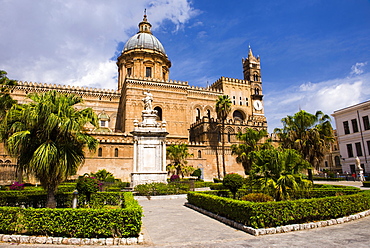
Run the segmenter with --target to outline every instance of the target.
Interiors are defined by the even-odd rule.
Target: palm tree
[[[186,159],[190,156],[194,156],[188,152],[188,148],[186,144],[181,144],[179,145],[172,145],[166,148],[166,152],[167,156],[168,159],[172,160],[172,164],[169,167],[173,166],[176,172],[176,175],[180,175],[184,176],[183,172],[183,168],[187,163]]]
[[[294,149],[301,153],[302,157],[308,161],[312,166],[312,167],[317,169],[319,165],[322,161],[332,142],[334,141],[333,129],[331,125],[329,116],[318,110],[315,115],[309,113],[303,110],[301,110],[292,116],[288,116],[282,119],[283,127],[282,129],[277,128],[273,131],[278,134],[283,148],[289,148]],[[312,170],[308,168],[309,179],[312,181]]]
[[[231,104],[232,104],[230,99],[228,95],[223,95],[218,97],[216,104],[216,108],[217,118],[221,120],[222,122],[221,129],[222,149],[222,161],[223,171],[224,177],[227,173],[226,174],[225,158],[225,139],[224,141],[225,119],[226,121],[228,115],[231,111]]]
[[[6,111],[10,109],[12,105],[16,103],[16,101],[11,98],[9,91],[11,87],[16,85],[16,80],[10,80],[7,76],[7,72],[2,70],[0,70],[0,121],[5,117]]]
[[[47,192],[47,207],[52,208],[56,208],[55,193],[58,185],[70,176],[75,174],[78,168],[84,161],[84,148],[87,147],[91,151],[97,147],[98,141],[83,131],[83,128],[88,122],[97,127],[97,118],[91,108],[76,110],[76,104],[82,103],[82,98],[75,95],[65,95],[54,91],[50,91],[42,94],[31,94],[27,96],[34,102],[22,105],[15,105],[8,111],[0,128],[0,135],[9,154],[18,158],[20,168],[30,175],[34,175],[40,182]]]
[[[245,174],[249,174],[251,167],[252,162],[248,156],[250,152],[258,150],[263,147],[267,148],[271,148],[271,144],[269,147],[269,143],[262,144],[258,144],[259,141],[263,138],[267,136],[267,131],[263,129],[259,130],[255,130],[250,128],[247,128],[245,133],[240,133],[240,131],[237,135],[237,139],[243,142],[242,144],[235,144],[231,146],[232,155],[237,155],[236,160],[237,163],[241,163],[244,169],[245,173]]]
[[[274,196],[277,201],[289,199],[289,191],[293,192],[304,189],[309,188],[312,182],[303,179],[301,174],[302,170],[309,168],[310,164],[305,160],[302,157],[296,150],[291,149],[279,150],[273,148],[269,149],[251,152],[249,156],[253,162],[251,174],[252,179],[260,177],[258,181],[262,190]]]

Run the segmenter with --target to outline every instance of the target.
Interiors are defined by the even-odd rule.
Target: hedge
[[[262,228],[279,226],[293,224],[297,224],[315,221],[326,220],[349,215],[369,209],[370,209],[370,194],[366,194],[358,193],[358,194],[333,197],[293,200],[295,201],[266,202],[262,203],[255,203],[216,196],[202,192],[188,192],[188,202],[191,204],[216,214],[254,228]]]
[[[370,187],[370,181],[363,181],[363,187]]]
[[[130,192],[124,193],[125,208],[113,209],[74,209],[68,208],[62,209],[36,208],[4,207],[0,207],[0,233],[14,233],[30,235],[36,235],[68,237],[94,238],[115,237],[137,237],[140,233],[142,222],[142,209]]]
[[[23,207],[34,207],[34,208],[46,206],[46,193],[41,191],[0,191],[0,206]],[[100,208],[106,205],[121,205],[123,202],[122,196],[125,192],[99,192],[92,194],[89,206],[93,208]],[[72,202],[73,196],[71,192],[69,193],[56,193],[57,208],[64,208],[72,206]],[[85,205],[86,198],[83,194],[78,194],[78,201],[80,207]]]

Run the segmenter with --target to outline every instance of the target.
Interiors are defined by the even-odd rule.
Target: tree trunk
[[[47,192],[47,197],[46,208],[56,208],[55,190],[56,189],[48,189]]]
[[[215,149],[216,157],[216,161],[217,171],[217,175],[219,180],[221,179],[221,175],[219,161],[218,145],[217,144]]]
[[[308,169],[308,181],[309,179],[312,183],[313,181],[312,169]]]
[[[222,142],[222,158],[223,174],[225,178],[226,173],[225,158],[225,147],[224,132],[224,120],[222,120],[222,130],[221,134]]]

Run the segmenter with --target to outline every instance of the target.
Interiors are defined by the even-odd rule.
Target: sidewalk
[[[353,186],[359,188],[363,190],[370,190],[370,188],[362,186],[362,182],[358,181],[314,181],[314,184],[323,184],[338,185],[349,186]]]

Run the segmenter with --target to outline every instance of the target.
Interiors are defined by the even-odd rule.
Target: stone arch
[[[155,108],[153,109],[157,111],[156,115],[157,113],[157,121],[162,121],[163,119],[163,112],[161,107],[159,106],[155,106],[157,107],[153,107]]]
[[[246,117],[246,113],[245,115],[244,111],[240,110],[235,110],[233,113],[233,119],[235,120],[244,121]]]

